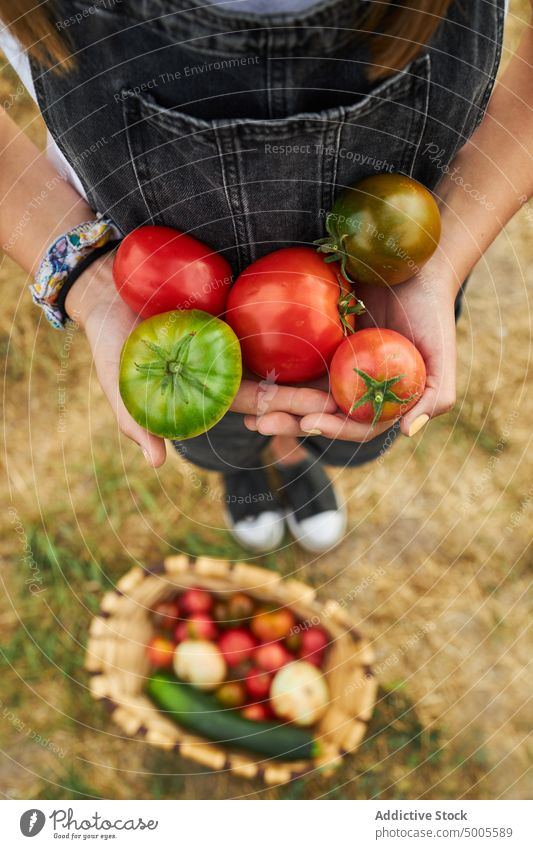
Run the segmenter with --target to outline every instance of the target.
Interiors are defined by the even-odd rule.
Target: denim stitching
[[[226,171],[226,162],[224,157],[222,140],[220,136],[220,132],[221,128],[215,126],[214,132],[219,155],[219,160],[223,183],[223,187],[232,223],[232,226],[235,238],[235,247],[239,261],[239,265],[242,265],[242,248],[239,237],[236,219],[234,215],[232,200],[230,194]]]
[[[425,78],[423,78],[425,83],[425,90],[424,105],[422,110],[422,120],[418,135],[418,139],[416,146],[412,155],[411,164],[409,171],[409,175],[412,176],[416,164],[421,143],[424,135],[427,122],[429,107],[430,86],[431,78],[431,58],[429,54],[426,54],[426,71]],[[413,119],[412,123],[414,123],[414,108],[413,111]],[[403,170],[407,170],[405,167]]]

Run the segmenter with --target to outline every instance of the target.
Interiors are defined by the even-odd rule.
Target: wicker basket
[[[117,589],[104,595],[99,615],[92,620],[86,658],[86,668],[91,675],[90,693],[108,708],[118,726],[127,736],[139,736],[152,745],[171,751],[213,770],[227,770],[246,778],[261,777],[266,784],[281,784],[315,769],[329,770],[338,765],[345,754],[356,749],[364,736],[374,706],[376,687],[371,668],[372,652],[363,638],[352,626],[348,617],[336,602],[318,605],[313,588],[295,580],[282,578],[278,573],[244,563],[235,563],[203,557],[195,559],[181,555],[168,557],[163,564],[147,569],[134,567],[118,582]],[[259,600],[290,606],[302,620],[322,624],[334,639],[328,652],[325,671],[331,696],[330,707],[314,732],[321,744],[321,755],[313,761],[258,760],[259,756],[227,748],[191,734],[173,723],[158,710],[143,692],[144,682],[149,671],[145,648],[154,631],[149,610],[155,603],[188,586],[200,586],[222,594],[242,590]]]

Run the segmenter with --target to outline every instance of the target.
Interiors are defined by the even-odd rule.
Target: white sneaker
[[[345,535],[347,524],[347,511],[341,499],[337,498],[332,483],[327,476],[320,462],[315,458],[309,456],[305,460],[293,466],[276,464],[282,483],[279,493],[287,505],[286,520],[291,533],[297,542],[306,550],[312,553],[323,553],[332,549],[340,543]]]
[[[244,547],[259,552],[266,552],[274,550],[281,544],[284,534],[284,517],[282,511],[267,511],[254,516],[249,516],[234,522],[229,510],[225,510],[225,517],[228,528],[236,540]]]
[[[342,540],[346,534],[347,520],[346,510],[342,504],[337,510],[328,510],[309,517],[298,522],[294,513],[287,513],[286,518],[288,526],[292,535],[302,548],[312,553],[323,553],[336,547]]]
[[[275,549],[281,544],[284,534],[284,515],[272,491],[265,473],[262,469],[244,469],[237,472],[223,475],[225,490],[225,520],[228,528],[234,537],[242,546],[257,552],[267,552]]]

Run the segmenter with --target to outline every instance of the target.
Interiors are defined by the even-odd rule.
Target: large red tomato
[[[286,248],[274,252],[253,263],[237,279],[230,292],[227,305],[226,320],[240,339],[244,362],[250,369],[261,377],[285,383],[308,381],[324,375],[334,353],[346,334],[354,329],[355,313],[361,310],[352,293],[345,288],[348,284],[340,282],[338,264],[327,264],[312,248]]]
[[[198,309],[217,316],[224,312],[227,296],[232,279],[230,267],[226,259],[198,240],[173,228],[149,225],[138,228],[127,235],[118,248],[113,266],[115,284],[122,299],[139,315],[146,318],[176,309]]]
[[[369,328],[357,332],[342,343],[333,357],[330,372],[331,391],[338,407],[351,418],[358,422],[375,424],[379,421],[393,420],[404,414],[417,402],[425,389],[426,371],[424,362],[418,350],[406,337],[392,330],[381,328]]]

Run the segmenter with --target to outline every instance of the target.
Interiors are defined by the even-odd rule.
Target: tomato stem
[[[364,371],[355,367],[353,371],[357,373],[363,380],[366,386],[366,391],[358,400],[354,402],[349,412],[351,412],[367,403],[371,404],[373,412],[372,426],[375,426],[379,420],[385,403],[394,403],[402,405],[408,403],[416,398],[416,394],[403,398],[401,398],[392,391],[391,387],[405,377],[405,374],[401,374],[392,378],[386,379],[380,381],[374,378]]]
[[[353,333],[354,329],[349,322],[347,317],[351,315],[362,315],[366,310],[364,303],[357,298],[352,291],[345,288],[344,282],[338,274],[337,276],[340,292],[338,302],[338,310],[343,332],[345,336],[349,333]]]
[[[137,371],[161,375],[160,389],[163,394],[169,387],[180,395],[182,400],[186,405],[190,402],[183,382],[197,382],[195,378],[188,373],[187,362],[191,343],[196,331],[191,331],[177,341],[170,351],[158,344],[150,340],[144,339],[144,343],[150,351],[157,355],[157,359],[148,363],[135,364]]]

